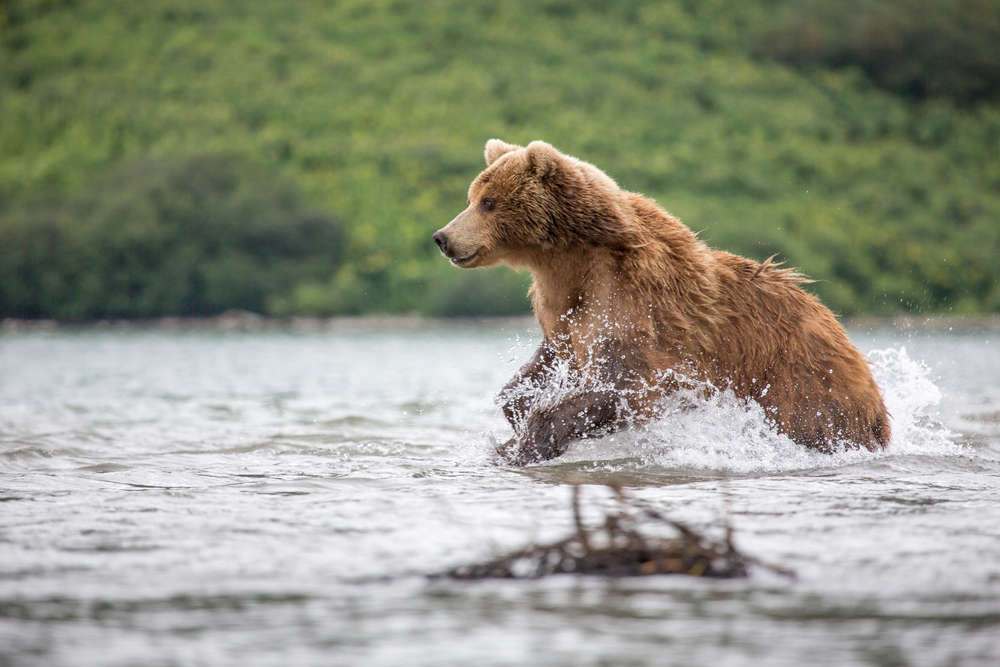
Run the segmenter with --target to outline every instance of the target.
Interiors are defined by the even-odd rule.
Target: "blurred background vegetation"
[[[448,316],[527,312],[527,276],[504,269],[463,272],[443,261],[429,236],[464,208],[467,186],[481,169],[483,144],[491,137],[522,144],[540,138],[609,172],[623,187],[655,198],[712,245],[760,260],[774,253],[819,281],[809,287],[838,313],[1000,312],[1000,0],[508,0],[255,0],[0,0],[0,317],[87,319],[212,314],[236,307],[275,316],[365,313],[418,313]]]

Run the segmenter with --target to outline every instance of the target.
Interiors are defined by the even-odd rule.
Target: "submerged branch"
[[[560,573],[571,573],[618,577],[660,574],[685,574],[691,576],[718,578],[747,577],[750,564],[760,566],[787,577],[794,578],[794,572],[785,568],[769,565],[742,553],[734,547],[732,527],[727,526],[724,541],[713,541],[684,524],[664,516],[644,501],[631,497],[619,486],[609,485],[619,504],[619,511],[606,514],[601,528],[589,528],[584,524],[580,508],[580,483],[572,483],[572,510],[576,531],[571,537],[549,544],[530,546],[484,563],[457,567],[435,576],[463,580],[491,578],[538,578]],[[636,514],[668,526],[678,532],[678,537],[667,538],[644,535],[638,529]]]

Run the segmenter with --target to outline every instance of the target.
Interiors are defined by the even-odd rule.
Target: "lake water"
[[[1000,333],[851,331],[852,339],[872,360],[893,417],[894,441],[886,453],[810,454],[768,429],[755,411],[724,395],[630,433],[576,444],[561,459],[521,469],[492,466],[489,451],[509,433],[493,397],[539,337],[524,321],[478,325],[447,323],[416,329],[233,332],[99,329],[11,332],[0,335],[0,665],[46,665],[995,665],[1000,664]],[[669,515],[717,536],[731,522],[738,547],[757,558],[795,569],[795,581],[756,567],[748,579],[724,581],[668,576],[612,580],[564,575],[538,580],[459,582],[424,577],[525,545],[564,537],[572,528],[567,480],[622,483]],[[603,486],[584,486],[584,516],[595,523],[611,502]]]

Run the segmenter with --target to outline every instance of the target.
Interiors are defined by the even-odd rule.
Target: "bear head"
[[[499,263],[530,268],[540,253],[550,253],[580,244],[608,246],[628,245],[628,216],[624,215],[625,195],[610,178],[594,166],[563,154],[545,142],[535,141],[524,148],[493,139],[486,143],[485,155],[487,167],[473,182],[468,193],[467,209],[432,236],[442,252],[456,266],[463,268],[487,267]]]

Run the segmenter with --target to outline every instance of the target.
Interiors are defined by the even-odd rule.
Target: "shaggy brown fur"
[[[707,248],[688,228],[649,199],[622,190],[599,169],[536,141],[523,148],[492,139],[486,146],[487,169],[470,185],[468,208],[433,237],[453,265],[469,268],[504,264],[532,271],[532,302],[545,339],[535,356],[502,391],[504,413],[517,433],[500,451],[511,462],[521,464],[562,455],[572,439],[616,429],[636,415],[652,416],[658,398],[685,382],[706,383],[758,402],[778,429],[800,444],[828,452],[837,442],[874,451],[885,447],[891,438],[887,412],[865,358],[854,348],[830,311],[797,285],[807,280],[795,272]],[[583,389],[554,404],[533,405],[523,390],[544,386],[551,378],[553,363],[560,357],[591,380]]]

